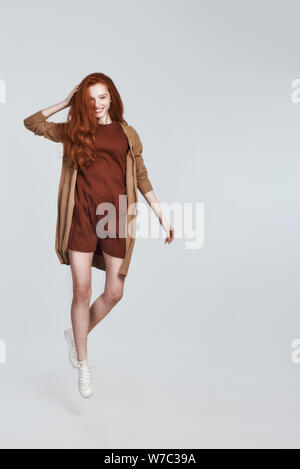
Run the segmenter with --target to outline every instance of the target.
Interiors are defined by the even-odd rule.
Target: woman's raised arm
[[[63,134],[64,136],[63,128],[65,125],[65,123],[59,123],[51,122],[47,121],[47,118],[65,108],[69,106],[70,101],[73,95],[78,89],[78,85],[76,85],[66,99],[47,108],[40,110],[33,114],[25,118],[23,121],[25,127],[36,135],[42,136],[56,142],[63,142]]]

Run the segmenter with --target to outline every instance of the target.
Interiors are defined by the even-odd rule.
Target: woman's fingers
[[[165,243],[171,243],[174,239],[174,228],[172,227],[169,228],[169,233],[165,241]]]
[[[79,85],[77,85],[72,89],[71,93],[68,96],[66,100],[66,101],[68,105],[70,101],[74,94],[78,91],[79,87]]]

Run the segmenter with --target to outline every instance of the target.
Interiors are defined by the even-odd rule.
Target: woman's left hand
[[[165,245],[166,243],[170,244],[174,239],[174,228],[170,226],[167,231],[168,235],[166,239],[165,240]]]

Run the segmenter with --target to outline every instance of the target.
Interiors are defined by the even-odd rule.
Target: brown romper
[[[71,227],[68,242],[68,248],[82,252],[95,252],[101,255],[103,251],[113,256],[121,258],[125,257],[126,240],[124,236],[125,230],[125,220],[127,209],[127,199],[119,202],[119,194],[126,194],[126,157],[129,147],[127,138],[119,121],[114,121],[108,124],[98,124],[94,146],[95,150],[95,158],[89,166],[83,171],[78,170],[74,198],[74,207]],[[97,205],[104,202],[111,202],[115,208],[115,212],[105,208],[100,213],[96,214]],[[104,226],[104,223],[109,218],[114,220],[115,224],[109,225],[108,220]]]

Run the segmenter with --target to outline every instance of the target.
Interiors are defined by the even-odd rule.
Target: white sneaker
[[[64,330],[64,336],[66,341],[69,348],[69,360],[71,364],[74,368],[78,368],[77,352],[76,349],[73,332],[72,328],[71,328]]]
[[[94,389],[92,382],[91,375],[91,365],[89,360],[88,359],[83,361],[78,362],[79,371],[78,380],[78,386],[79,392],[82,397],[86,398],[90,397],[93,393],[93,389]]]

